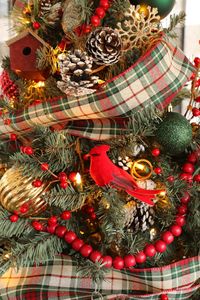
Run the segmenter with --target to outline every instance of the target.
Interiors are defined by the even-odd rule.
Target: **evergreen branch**
[[[51,74],[55,74],[58,69],[58,61],[57,56],[53,48],[49,46],[44,46],[37,49],[36,54],[36,63],[37,67],[39,70],[43,70],[48,69]]]
[[[58,186],[54,187],[50,192],[46,194],[43,198],[50,206],[54,206],[59,207],[62,211],[66,210],[75,211],[81,208],[84,204],[87,194],[77,192],[70,184],[66,190],[62,189]]]
[[[170,23],[169,27],[164,29],[163,31],[169,36],[172,38],[176,38],[177,36],[177,35],[174,31],[177,25],[179,24],[183,26],[184,24],[186,15],[185,12],[181,11],[183,12],[181,12],[177,15],[173,14],[175,15],[170,15]]]

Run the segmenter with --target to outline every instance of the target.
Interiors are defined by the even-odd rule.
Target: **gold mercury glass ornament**
[[[47,184],[43,183],[41,187],[33,187],[32,183],[34,178],[30,176],[23,176],[19,168],[13,166],[12,168],[8,169],[2,177],[0,181],[0,204],[7,210],[12,213],[16,210],[19,216],[28,217],[37,215],[42,212],[46,209],[47,204],[41,197],[45,192],[48,186]],[[28,208],[27,212],[23,213],[19,212],[23,204]]]

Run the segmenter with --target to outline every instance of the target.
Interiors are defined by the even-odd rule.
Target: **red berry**
[[[134,256],[130,254],[129,254],[125,256],[124,257],[124,264],[126,268],[128,268],[132,267],[136,265],[136,261]]]
[[[84,245],[84,241],[78,238],[76,238],[72,243],[71,245],[72,247],[75,251],[79,251],[82,246]]]
[[[36,29],[36,30],[40,28],[41,26],[39,22],[33,22],[33,24],[32,24],[34,29]]]
[[[111,256],[103,256],[102,259],[102,264],[105,266],[103,267],[110,268],[112,267],[112,263],[113,261]]]
[[[23,214],[27,212],[29,208],[28,207],[26,204],[22,205],[20,208],[20,212]]]
[[[77,173],[75,172],[71,172],[68,177],[70,178],[68,179],[72,182],[75,182],[76,180]]]
[[[177,215],[175,220],[177,225],[181,226],[181,227],[185,225],[186,221],[184,216],[180,215]]]
[[[34,221],[31,223],[33,228],[38,231],[42,231],[43,227],[43,225],[38,221]]]
[[[61,218],[61,219],[65,220],[69,220],[71,217],[71,212],[66,210],[67,211],[63,211],[60,216]]]
[[[136,261],[136,262],[140,264],[140,263],[144,263],[146,260],[146,256],[144,252],[142,251],[138,253],[137,253],[135,257]]]
[[[200,103],[200,96],[199,96],[193,100],[196,101],[194,102]]]
[[[93,15],[91,18],[91,23],[94,27],[98,27],[100,24],[100,19],[97,15]]]
[[[94,212],[94,208],[95,207],[91,206],[88,205],[84,207],[85,212],[88,214],[90,214]]]
[[[194,181],[199,183],[200,181],[200,174],[196,174],[198,175],[195,175],[193,179]]]
[[[182,228],[178,225],[172,225],[170,228],[171,233],[175,236],[177,237],[181,235],[182,231]]]
[[[103,19],[104,18],[106,13],[104,9],[102,7],[98,7],[97,9],[96,7],[95,14],[101,19]]]
[[[13,141],[17,140],[17,135],[13,133],[11,133],[10,136],[10,140]]]
[[[187,158],[187,161],[193,164],[195,164],[197,160],[197,158],[194,152],[193,152],[189,154]]]
[[[59,224],[51,224],[47,226],[47,232],[51,233],[49,234],[54,234],[55,232],[55,230],[58,225]]]
[[[177,210],[180,215],[185,215],[187,212],[187,206],[183,204],[179,206]]]
[[[144,252],[146,256],[152,257],[156,254],[156,250],[154,246],[155,245],[149,244],[145,246]]]
[[[19,216],[15,214],[14,214],[9,217],[9,218],[11,222],[17,222],[19,218]]]
[[[67,178],[67,174],[64,172],[60,172],[58,175],[59,180],[62,182],[66,182]]]
[[[50,225],[58,223],[57,222],[57,217],[55,216],[51,216],[48,220],[48,224]]]
[[[200,58],[199,57],[195,57],[194,59],[194,63],[197,68],[200,64]]]
[[[173,177],[172,175],[168,177],[167,180],[168,182],[173,183],[175,179],[174,176]]]
[[[156,167],[155,169],[154,167],[154,172],[157,174],[161,174],[162,173],[162,169],[160,167]]]
[[[193,109],[192,107],[192,113],[194,117],[196,117],[200,116],[200,110],[198,108],[194,107]]]
[[[109,6],[110,8],[109,1],[107,0],[100,0],[99,5],[101,7],[105,10],[108,10]]]
[[[193,173],[195,169],[193,164],[190,163],[186,163],[182,166],[182,170],[186,173],[192,174]]]
[[[172,233],[169,231],[167,231],[163,233],[161,237],[162,239],[167,245],[172,243],[174,241],[174,237]]]
[[[37,179],[33,181],[32,184],[34,187],[41,187],[42,185],[42,181],[38,179]]]
[[[11,124],[11,120],[9,119],[5,119],[4,122],[5,125],[10,125]]]
[[[92,254],[93,249],[90,245],[86,244],[84,244],[79,251],[80,253],[83,257],[87,257],[90,256],[91,252]]]
[[[28,155],[32,155],[34,152],[32,147],[28,146],[24,148],[24,153]]]
[[[76,234],[72,231],[67,231],[65,234],[64,238],[67,243],[70,244],[77,238]]]
[[[181,199],[180,200],[182,204],[187,204],[190,200],[190,196],[188,192],[185,192]]]
[[[87,24],[89,25],[84,24],[86,25],[82,27],[84,28],[82,29],[85,34],[86,34],[90,33],[92,29],[91,25]]]
[[[96,262],[100,260],[102,256],[101,252],[97,251],[92,251],[92,253],[90,255],[90,260],[94,262]]]
[[[162,253],[166,251],[166,243],[164,241],[160,240],[158,240],[155,244],[155,248],[157,252]]]
[[[120,270],[124,268],[124,261],[122,257],[118,256],[114,258],[113,261],[113,267],[118,270]]]
[[[49,165],[46,163],[42,163],[41,166],[41,170],[45,171],[49,169]]]
[[[56,235],[61,238],[64,237],[65,234],[67,230],[65,226],[60,225],[56,227],[55,232]]]
[[[91,213],[90,216],[91,221],[92,220],[96,220],[97,217],[95,213]]]
[[[157,157],[158,156],[160,155],[160,149],[158,148],[154,148],[151,152],[153,156]]]
[[[167,295],[166,294],[162,294],[160,298],[162,300],[168,300],[169,299]]]
[[[64,182],[60,182],[60,184],[59,184],[61,188],[66,189],[68,187],[68,183],[63,181]]]

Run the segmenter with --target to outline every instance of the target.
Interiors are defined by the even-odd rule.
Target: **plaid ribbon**
[[[16,300],[63,299],[91,300],[92,299],[117,300],[159,299],[162,294],[167,294],[169,299],[192,299],[192,295],[199,289],[200,285],[196,283],[200,276],[200,256],[182,260],[173,264],[159,268],[141,269],[133,269],[133,271],[119,271],[112,269],[107,274],[98,291],[90,278],[86,278],[80,277],[77,273],[75,262],[69,256],[56,256],[54,260],[37,267],[22,268],[17,272],[12,268],[7,271],[1,278],[0,283],[0,300]]]
[[[98,140],[102,140],[114,137],[121,134],[125,127],[126,119],[132,115],[141,113],[146,109],[153,107],[162,109],[168,105],[191,76],[195,69],[180,49],[169,44],[165,41],[161,41],[152,49],[143,56],[132,66],[124,72],[101,86],[98,91],[93,94],[80,97],[66,97],[44,102],[37,105],[32,105],[22,111],[5,116],[5,118],[11,118],[11,125],[4,125],[2,118],[0,121],[0,132],[1,138],[8,138],[9,134],[13,132],[21,134],[28,132],[36,125],[51,126],[58,123],[66,123],[66,131],[70,134]]]

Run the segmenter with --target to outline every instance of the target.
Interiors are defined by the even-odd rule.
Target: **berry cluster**
[[[2,91],[2,94],[9,98],[7,99],[13,100],[17,99],[19,96],[19,91],[17,85],[10,79],[9,75],[5,69],[1,74],[0,77],[0,83]]]
[[[182,169],[183,172],[180,174],[180,178],[183,180],[185,180],[189,183],[192,183],[193,181],[199,183],[200,181],[200,173],[196,174],[195,173],[195,165],[198,161],[200,157],[200,151],[196,150],[198,151],[192,152],[188,155],[185,163],[183,164]]]

